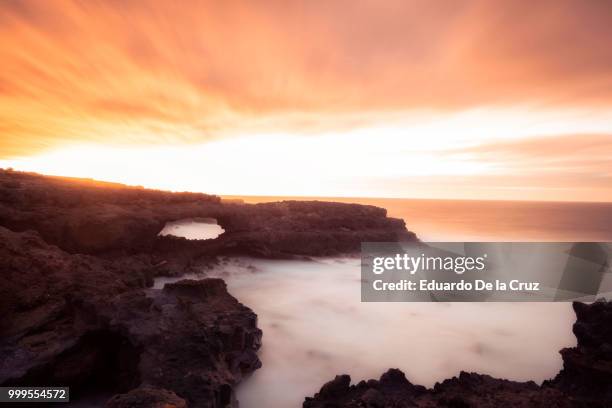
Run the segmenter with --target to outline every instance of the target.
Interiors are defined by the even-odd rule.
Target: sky
[[[606,1],[469,1],[233,1],[3,1],[0,7],[0,166],[49,174],[88,177],[164,189],[239,195],[394,197],[585,201],[612,201],[612,4]]]

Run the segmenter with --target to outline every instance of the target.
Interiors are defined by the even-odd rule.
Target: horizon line
[[[340,195],[336,196],[322,195],[295,195],[253,194],[234,194],[216,193],[204,191],[180,190],[165,189],[133,184],[127,184],[122,182],[110,180],[105,180],[88,177],[54,174],[45,174],[34,171],[21,170],[8,167],[0,167],[0,170],[9,172],[9,171],[48,177],[52,177],[90,181],[120,185],[128,187],[170,192],[179,193],[198,193],[217,196],[223,198],[241,198],[245,197],[260,198],[285,198],[308,199],[340,199],[373,200],[377,199],[390,200],[408,200],[431,201],[463,201],[486,202],[546,203],[589,204],[612,204],[612,201],[574,200],[542,200],[520,199],[491,199],[469,198],[437,197],[424,197],[420,196],[412,197],[367,196],[354,196],[348,195],[344,196]]]

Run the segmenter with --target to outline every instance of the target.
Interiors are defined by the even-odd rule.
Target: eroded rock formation
[[[140,386],[170,390],[190,402],[191,407],[225,407],[232,403],[234,385],[244,376],[261,366],[256,354],[261,338],[256,315],[229,294],[222,279],[208,279],[197,281],[184,280],[167,286],[162,290],[147,289],[152,275],[147,265],[136,260],[115,262],[86,255],[72,255],[45,243],[34,231],[16,233],[0,226],[0,268],[3,280],[0,290],[3,311],[0,330],[0,385],[70,385],[73,398],[85,398],[87,393],[123,393]],[[115,406],[135,395],[113,399]]]
[[[108,395],[108,407],[235,407],[233,388],[244,376],[261,366],[256,353],[262,339],[255,314],[229,294],[222,280],[182,281],[164,286],[163,290],[152,289],[153,277],[161,275],[180,275],[212,262],[220,253],[272,257],[317,256],[358,251],[362,241],[392,241],[417,239],[405,227],[403,221],[386,217],[386,210],[377,207],[335,203],[290,201],[252,205],[235,202],[227,203],[214,196],[190,193],[172,193],[78,179],[70,179],[0,170],[0,377],[0,385],[62,385],[71,387],[71,398],[86,399],[90,395]],[[167,221],[198,217],[215,218],[226,232],[215,240],[199,241],[157,236]]]
[[[0,225],[18,232],[30,229],[38,231],[46,242],[53,244],[70,253],[85,253],[98,255],[146,253],[187,252],[192,255],[217,255],[221,253],[234,253],[268,257],[319,256],[358,251],[363,241],[408,241],[417,239],[413,233],[407,231],[403,220],[386,217],[386,209],[371,206],[317,201],[290,201],[256,204],[243,204],[235,202],[222,202],[219,197],[194,193],[172,193],[80,179],[69,179],[0,170]],[[193,242],[183,239],[157,236],[167,221],[198,217],[203,218],[215,218],[226,232],[212,242]]]

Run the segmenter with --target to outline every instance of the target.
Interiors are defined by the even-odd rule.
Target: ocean
[[[421,240],[426,241],[560,241],[564,242],[589,241],[612,241],[612,203],[548,202],[514,201],[442,200],[418,199],[352,198],[332,198],[229,196],[225,198],[238,198],[250,203],[295,199],[304,200],[318,200],[359,203],[387,208],[389,216],[404,219],[408,229],[416,233]]]

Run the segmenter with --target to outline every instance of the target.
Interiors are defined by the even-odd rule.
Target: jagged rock
[[[560,350],[563,360],[563,368],[557,376],[549,385],[559,388],[573,395],[578,399],[589,402],[607,401],[612,406],[612,302],[597,301],[591,304],[574,303],[573,306],[578,319],[573,326],[573,331],[578,341],[576,347]]]
[[[411,407],[485,408],[516,407],[522,408],[577,407],[603,408],[612,406],[612,302],[599,301],[592,304],[573,303],[577,318],[574,329],[578,342],[577,347],[560,350],[565,366],[554,380],[545,382],[540,386],[533,382],[516,382],[474,373],[461,372],[459,376],[439,382],[431,389],[411,384],[400,370],[392,369],[383,374],[379,380],[362,381],[350,386],[350,377],[342,374],[323,386],[319,393],[305,399],[303,408],[357,408],[392,407],[396,408]]]
[[[555,389],[541,389],[535,382],[518,382],[501,379],[497,379],[487,375],[472,373],[461,372],[459,376],[448,379],[435,385],[432,393],[425,393],[421,398],[425,403],[430,399],[440,406],[459,407],[481,407],[485,408],[506,407],[528,408],[533,407],[543,408],[554,407],[560,408],[573,406],[569,397]]]
[[[321,389],[319,394],[323,397],[327,398],[339,396],[347,392],[349,388],[351,379],[349,375],[336,375],[335,379],[325,384]]]
[[[411,384],[398,369],[393,369],[382,375],[380,380],[363,381],[349,387],[350,377],[342,390],[338,389],[336,393],[332,394],[323,391],[330,383],[323,386],[320,392],[313,397],[306,397],[303,408],[383,408],[387,407],[402,408],[414,407],[431,408],[435,407],[466,408],[474,407],[483,408],[508,407],[568,407],[572,406],[569,401],[560,391],[552,389],[543,391],[534,383],[518,383],[505,380],[499,380],[488,376],[470,373],[463,373],[459,376],[436,385],[433,390],[429,390],[424,387]],[[403,377],[403,381],[386,381],[385,376]]]
[[[180,281],[161,290],[147,289],[150,284],[150,266],[136,260],[115,262],[87,255],[73,255],[47,244],[33,231],[17,233],[0,226],[0,268],[3,284],[0,288],[1,313],[0,342],[0,385],[70,385],[72,396],[78,397],[94,390],[115,393],[127,392],[141,384],[174,392],[193,407],[226,407],[233,402],[233,386],[244,376],[260,366],[256,352],[260,345],[261,332],[257,327],[257,316],[229,294],[222,280]],[[117,405],[129,401],[146,401],[141,391],[112,402]]]

